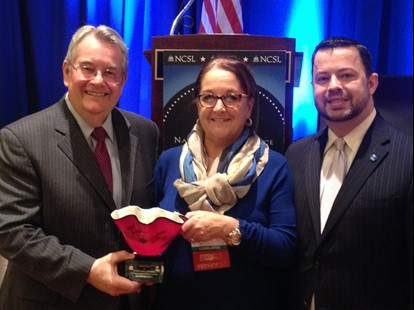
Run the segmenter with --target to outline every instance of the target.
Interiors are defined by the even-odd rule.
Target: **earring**
[[[247,127],[251,127],[252,125],[252,120],[253,119],[250,118],[246,119],[246,125]]]

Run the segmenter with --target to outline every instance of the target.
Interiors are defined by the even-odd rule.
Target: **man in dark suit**
[[[292,309],[357,310],[412,309],[413,223],[413,152],[412,137],[391,126],[376,112],[373,95],[378,85],[378,75],[372,72],[372,63],[369,51],[357,42],[346,38],[335,37],[322,41],[316,48],[312,57],[312,81],[316,108],[328,126],[313,135],[296,141],[288,149],[286,155],[295,178],[295,197],[297,217],[298,254],[292,278]],[[333,203],[327,206],[323,205],[327,194],[331,194],[328,171],[335,154],[331,147],[337,138],[345,140],[345,148],[342,152],[346,174]]]
[[[111,28],[104,26],[83,26],[75,33],[70,43],[67,54],[62,66],[64,82],[69,91],[60,101],[48,108],[4,127],[0,132],[0,254],[8,259],[8,266],[0,293],[0,309],[129,309],[143,309],[131,302],[140,300],[141,283],[131,281],[122,275],[122,262],[134,256],[113,221],[110,214],[115,209],[132,204],[146,208],[153,207],[153,167],[157,157],[158,131],[156,124],[142,117],[115,107],[121,95],[127,76],[128,58],[127,49],[121,37]],[[109,155],[111,180],[108,184],[93,153],[97,140],[90,134],[98,127],[103,127],[106,151]]]

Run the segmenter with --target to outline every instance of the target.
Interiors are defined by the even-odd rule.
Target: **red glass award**
[[[117,226],[121,231],[127,243],[137,255],[135,260],[126,261],[126,274],[129,279],[142,282],[154,282],[158,283],[162,282],[164,269],[164,265],[160,257],[180,231],[181,225],[185,222],[186,217],[177,212],[173,212],[158,208],[143,209],[137,206],[128,206],[111,212],[111,216]]]

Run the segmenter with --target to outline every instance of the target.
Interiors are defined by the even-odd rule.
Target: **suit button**
[[[320,262],[319,261],[315,261],[313,265],[314,269],[319,269],[320,267]]]

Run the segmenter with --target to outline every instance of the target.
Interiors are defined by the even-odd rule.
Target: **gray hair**
[[[90,34],[94,36],[97,40],[106,42],[117,45],[120,48],[123,55],[122,69],[124,74],[128,74],[128,50],[121,36],[113,29],[107,26],[102,25],[95,27],[90,25],[86,25],[79,28],[73,35],[69,45],[65,59],[68,62],[72,64],[77,55],[77,48],[80,43],[84,38]]]

